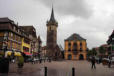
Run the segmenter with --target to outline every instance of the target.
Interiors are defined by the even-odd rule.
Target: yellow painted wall
[[[27,47],[28,49],[29,47],[29,54],[30,52],[30,48],[31,48],[30,44],[28,44],[24,42],[24,38],[22,38],[22,41],[21,52],[23,52],[23,46]]]
[[[65,59],[68,59],[68,55],[71,54],[72,56],[72,60],[73,60],[75,56],[76,60],[80,60],[79,59],[80,54],[82,54],[85,60],[86,58],[86,53],[87,55],[86,48],[87,50],[86,41],[83,40],[81,41],[65,41],[64,46],[65,44],[64,48],[65,46],[65,54],[64,52]],[[78,53],[77,55],[74,55],[72,49],[73,51],[73,44],[76,43],[77,43],[77,47]],[[70,46],[71,50],[69,53],[68,49],[68,43],[70,42],[71,44],[71,48]],[[80,48],[80,43],[82,43],[82,51],[83,49],[82,53],[80,50],[81,46]]]
[[[0,32],[0,36],[4,36],[4,32]]]

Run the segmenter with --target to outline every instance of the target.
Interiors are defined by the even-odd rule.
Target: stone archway
[[[79,60],[84,60],[84,58],[83,54],[80,54],[79,56]]]
[[[70,53],[68,56],[68,60],[71,60],[72,59],[72,55]]]

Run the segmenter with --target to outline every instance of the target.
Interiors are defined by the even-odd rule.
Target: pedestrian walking
[[[91,65],[92,70],[93,68],[96,69],[95,61],[95,57],[92,57],[91,61],[92,67]]]
[[[49,62],[51,62],[51,58],[49,58]]]
[[[108,67],[110,68],[111,66],[111,57],[109,57]]]
[[[39,63],[42,63],[42,59],[41,60],[40,58]]]

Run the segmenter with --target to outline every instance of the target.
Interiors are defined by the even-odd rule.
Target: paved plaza
[[[91,69],[91,63],[87,61],[52,61],[51,63],[47,62],[41,64],[37,63],[35,64],[29,63],[25,63],[24,68],[22,69],[18,69],[16,64],[12,63],[11,65],[10,63],[10,71],[8,75],[9,76],[44,76],[44,66],[47,66],[48,70],[48,76],[72,76],[72,67],[75,67],[75,76],[114,76],[114,66],[113,66],[110,68],[106,67],[108,66],[104,66],[101,64],[96,64],[96,69]]]

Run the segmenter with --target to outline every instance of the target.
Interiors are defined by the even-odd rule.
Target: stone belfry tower
[[[53,7],[52,10],[51,16],[49,21],[47,21],[47,46],[52,48],[56,46],[57,44],[57,30],[58,24],[55,19],[54,14]]]
[[[59,53],[58,52],[57,48],[58,49],[59,48],[57,44],[57,32],[58,22],[55,20],[53,6],[52,9],[51,16],[49,21],[47,21],[47,51],[48,51],[47,55],[53,59],[53,58],[57,58]]]

